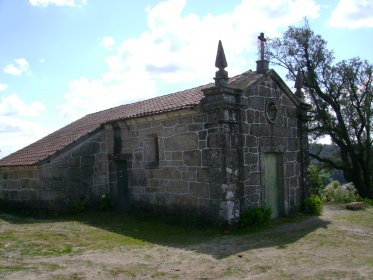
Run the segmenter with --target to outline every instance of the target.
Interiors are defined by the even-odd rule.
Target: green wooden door
[[[280,214],[278,179],[277,164],[277,154],[273,153],[268,153],[264,155],[265,176],[266,200],[266,206],[271,208],[272,212],[272,218],[277,218]]]

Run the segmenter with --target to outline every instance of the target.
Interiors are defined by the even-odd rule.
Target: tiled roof
[[[26,147],[0,160],[0,166],[19,166],[32,165],[44,160],[90,133],[101,127],[104,124],[116,120],[133,118],[190,108],[199,104],[204,96],[202,90],[214,85],[211,83],[201,86],[179,92],[150,99],[130,104],[123,105],[88,115],[54,132]],[[246,87],[262,75],[258,75],[254,72],[249,71],[229,79],[229,86],[242,88]]]

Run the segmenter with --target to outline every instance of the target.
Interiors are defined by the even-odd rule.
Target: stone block
[[[172,160],[176,160],[178,161],[182,160],[183,155],[181,151],[176,151],[178,152],[172,152]]]
[[[187,194],[170,194],[169,200],[169,204],[171,205],[180,206],[184,206],[197,207],[198,205],[198,201],[197,197],[194,197]]]
[[[77,168],[81,167],[80,166],[80,157],[73,157],[75,158],[71,158],[68,162],[68,167]]]
[[[78,180],[65,180],[63,184],[63,189],[68,192],[77,191],[80,187],[80,181]]]
[[[177,123],[177,119],[167,119],[169,120],[165,120],[160,123],[165,127],[172,127],[176,125]]]
[[[66,197],[66,193],[65,193],[61,191],[57,191],[45,190],[41,192],[40,193],[40,199],[43,200],[49,201],[54,200],[58,200],[67,198]]]
[[[291,138],[289,139],[288,140],[288,151],[298,151],[299,149],[299,139],[295,138]]]
[[[259,124],[252,124],[250,127],[250,134],[254,136],[271,136],[271,130],[269,125]]]
[[[189,124],[188,127],[188,131],[191,132],[198,131],[202,130],[204,125],[202,124]]]
[[[260,185],[260,177],[261,173],[259,172],[251,172],[248,177],[248,184],[251,185]]]
[[[199,131],[198,134],[198,139],[201,140],[206,140],[207,132],[205,131]]]
[[[4,189],[14,190],[19,189],[20,186],[19,181],[13,180],[6,180],[8,181],[4,181]]]
[[[245,155],[245,164],[251,165],[252,164],[258,164],[259,158],[258,154],[254,153],[248,153],[246,154]]]
[[[197,174],[196,172],[192,172],[186,171],[188,172],[183,172],[182,175],[182,180],[189,181],[196,181],[197,179]]]
[[[211,199],[215,199],[219,200],[223,199],[222,188],[221,189],[222,184],[221,182],[219,183],[210,183],[209,185],[209,189],[210,197]]]
[[[251,135],[247,135],[246,138],[246,146],[249,147],[256,147],[258,144],[257,137]]]
[[[199,141],[198,147],[199,149],[203,149],[206,148],[207,144],[205,140],[201,140],[203,141]]]
[[[193,117],[191,116],[185,116],[178,119],[178,124],[189,124],[193,122]]]
[[[81,157],[81,167],[93,167],[95,164],[95,155],[88,155],[90,156],[85,156]]]
[[[148,183],[147,185],[151,187],[159,187],[160,185],[160,180],[156,178],[151,178],[153,179],[148,179]]]
[[[68,170],[68,174],[67,178],[71,179],[75,179],[76,180],[80,179],[82,174],[81,175],[81,170],[83,169],[77,168],[69,168]]]
[[[187,127],[187,125],[177,125],[175,128],[175,133],[177,134],[185,132],[188,130]]]
[[[195,133],[189,132],[191,133],[184,133],[172,136],[173,137],[165,138],[164,141],[164,150],[167,151],[188,150],[193,150],[198,148],[198,138],[196,133]]]
[[[202,162],[203,166],[210,167],[220,167],[222,163],[221,162],[221,153],[220,149],[206,149],[202,151]]]
[[[264,111],[265,105],[265,98],[260,96],[256,97],[249,97],[248,100],[248,106],[251,108],[256,109],[254,110]]]
[[[135,186],[147,186],[148,182],[148,174],[144,171],[146,170],[140,169],[132,169],[132,175],[131,173],[132,180],[129,180],[130,182],[132,181],[132,185]],[[130,173],[127,174],[130,175]]]
[[[207,115],[205,114],[199,114],[201,115],[194,116],[193,119],[194,123],[205,123],[207,120]]]
[[[180,180],[181,178],[181,173],[178,169],[177,167],[165,167],[159,170],[157,170],[157,171],[159,178],[166,179],[176,180]]]
[[[175,132],[174,128],[165,128],[164,131],[164,137],[169,137],[175,134]]]
[[[210,196],[209,184],[207,183],[190,182],[189,185],[189,193],[195,196],[205,198],[209,198]]]
[[[227,135],[221,133],[217,133],[215,134],[209,134],[207,138],[207,146],[210,148],[221,148],[227,146],[229,142],[227,138]]]
[[[96,162],[96,166],[95,169],[97,172],[106,173],[107,173],[108,168],[108,164],[107,161],[99,161],[101,162]]]
[[[19,192],[19,199],[23,201],[34,201],[38,199],[38,196],[37,191],[33,190],[23,190]]]
[[[8,194],[9,201],[10,200],[14,200],[12,201],[17,200],[19,200],[19,191],[12,190],[7,192]]]
[[[190,151],[184,151],[183,154],[183,160],[185,165],[190,166],[200,166],[201,164],[201,152],[198,150],[194,150]]]
[[[200,182],[210,182],[210,168],[202,168],[197,171],[197,181]]]
[[[176,181],[170,180],[165,184],[165,188],[167,192],[172,193],[188,193],[188,183],[184,181]]]
[[[62,190],[63,188],[63,180],[61,179],[48,179],[47,181],[46,188],[49,190]]]
[[[85,143],[81,146],[72,152],[73,157],[82,156],[92,155],[96,154],[100,152],[100,143],[95,142],[91,142],[89,143]]]

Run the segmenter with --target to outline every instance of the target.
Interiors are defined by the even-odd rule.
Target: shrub
[[[323,186],[322,182],[318,168],[314,165],[310,165],[309,167],[310,179],[310,189],[311,195],[316,195],[320,196]]]
[[[323,205],[322,200],[319,195],[311,195],[310,197],[305,200],[305,212],[308,214],[315,215],[319,215],[322,213],[322,209]]]
[[[108,211],[113,209],[114,207],[112,202],[109,196],[104,194],[104,195],[101,196],[101,199],[99,203],[99,210],[104,211]]]
[[[240,226],[244,228],[259,226],[264,226],[268,225],[269,222],[271,217],[272,212],[270,208],[262,207],[258,208],[251,208],[247,210],[242,212],[240,216]]]
[[[333,181],[324,189],[323,194],[323,199],[328,202],[344,203],[348,203],[353,202],[359,200],[359,197],[355,188],[351,183],[341,186],[338,181]]]
[[[74,201],[70,202],[68,206],[69,210],[70,213],[75,214],[80,213],[85,211],[86,205],[85,201],[84,200],[80,200],[78,201]]]

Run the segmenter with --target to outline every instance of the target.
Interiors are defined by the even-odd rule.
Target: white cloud
[[[371,28],[373,27],[373,1],[369,0],[340,0],[335,8],[332,13],[328,23],[331,27],[342,28],[349,28],[353,29],[366,27]]]
[[[2,116],[20,116],[29,117],[38,116],[41,112],[45,110],[45,109],[44,105],[40,102],[39,101],[28,104],[24,103],[18,96],[17,94],[13,94],[11,95],[2,97],[0,101],[0,111]]]
[[[150,97],[156,95],[169,93],[168,91],[157,87],[160,83],[174,84],[189,83],[196,85],[203,83],[212,82],[215,70],[214,65],[218,41],[222,40],[228,63],[228,71],[230,76],[255,68],[257,36],[260,32],[264,32],[266,36],[278,36],[281,28],[303,21],[304,17],[315,18],[319,16],[319,5],[313,0],[264,0],[260,1],[244,0],[232,10],[219,15],[208,14],[201,16],[194,13],[185,13],[184,9],[187,4],[186,0],[169,0],[147,8],[147,29],[137,37],[128,39],[119,44],[115,53],[105,59],[109,70],[98,80],[90,80],[83,78],[70,82],[68,91],[65,95],[65,102],[60,107],[64,116],[71,120],[90,112]]]
[[[0,151],[1,149],[0,158],[5,156],[37,140],[44,136],[49,132],[41,126],[36,124],[30,120],[30,117],[39,115],[45,108],[41,102],[34,102],[27,104],[20,99],[16,94],[0,98]]]
[[[108,36],[104,37],[101,41],[101,45],[105,48],[109,50],[111,50],[111,49],[115,44],[115,40],[111,37]]]
[[[48,5],[65,6],[76,7],[74,6],[85,5],[87,2],[87,0],[82,0],[78,1],[74,0],[29,0],[29,3],[33,6],[38,6],[47,7]]]
[[[29,69],[29,64],[26,59],[22,58],[17,58],[19,59],[15,59],[15,64],[10,64],[6,65],[3,69],[3,72],[12,75],[16,75],[18,76],[24,73],[29,74],[31,73]]]
[[[0,92],[3,91],[5,91],[7,88],[8,86],[9,85],[5,84],[0,83]]]

